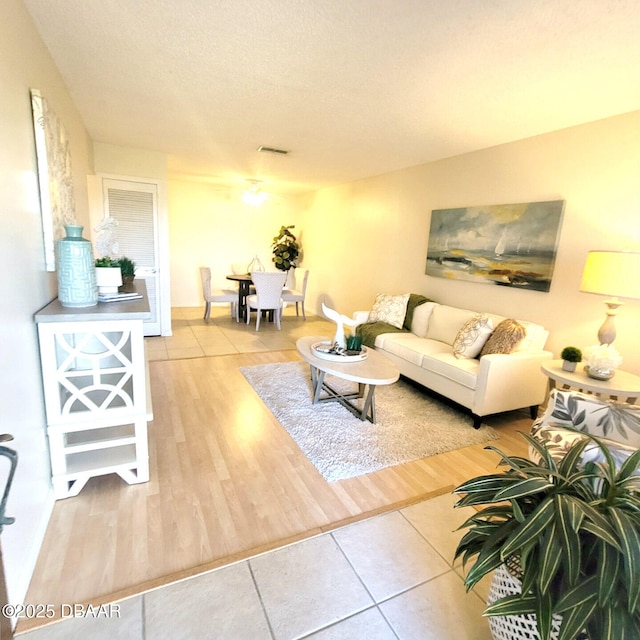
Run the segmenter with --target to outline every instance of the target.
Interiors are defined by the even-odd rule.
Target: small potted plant
[[[135,264],[132,260],[124,256],[118,259],[118,263],[120,267],[122,276],[123,284],[130,284],[133,282],[135,275]]]
[[[119,261],[109,256],[96,259],[95,264],[96,278],[96,282],[98,289],[98,293],[103,295],[106,294],[117,293],[118,289],[122,284],[122,272],[120,266]]]
[[[566,447],[564,457],[557,462],[545,446],[531,436],[523,434],[538,461],[507,455],[492,447],[486,447],[502,456],[501,464],[508,467],[507,472],[473,478],[453,490],[463,496],[455,505],[479,508],[460,528],[468,528],[456,550],[456,558],[475,559],[464,581],[468,591],[483,577],[495,571],[488,606],[483,614],[490,617],[490,626],[499,628],[501,634],[512,622],[514,630],[536,627],[539,635],[526,635],[530,638],[566,640],[585,638],[592,640],[619,640],[623,638],[640,638],[640,478],[635,474],[640,462],[640,450],[634,452],[617,468],[611,453],[602,441],[586,434]],[[583,462],[582,455],[601,449],[604,462]],[[512,578],[513,591],[504,590],[504,574]],[[491,595],[498,592],[507,594],[493,600]],[[526,637],[513,632],[513,638]],[[496,579],[503,582],[494,589]]]
[[[278,270],[287,271],[293,267],[297,266],[296,262],[298,258],[300,250],[300,246],[296,239],[296,236],[289,230],[295,228],[295,225],[281,226],[278,236],[273,238],[273,256],[272,260],[275,266]]]
[[[579,348],[572,346],[568,346],[563,349],[561,353],[561,357],[563,361],[562,368],[567,371],[571,372],[575,371],[577,364],[581,361],[582,357],[582,352]]]

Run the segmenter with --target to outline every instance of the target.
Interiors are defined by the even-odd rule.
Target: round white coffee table
[[[541,368],[544,374],[548,377],[550,390],[558,386],[566,389],[571,388],[586,392],[608,397],[612,399],[634,404],[640,396],[640,377],[624,371],[617,370],[613,378],[605,381],[591,378],[583,371],[579,363],[575,372],[565,371],[562,367],[562,359],[542,362]]]
[[[374,392],[377,385],[391,384],[399,380],[399,371],[385,356],[372,349],[368,349],[366,358],[362,360],[341,362],[318,357],[312,350],[312,345],[328,340],[328,337],[308,336],[297,339],[296,346],[298,351],[302,358],[310,364],[313,390],[313,403],[332,401],[339,402],[360,419],[376,423],[376,417]],[[325,374],[329,374],[342,379],[358,383],[358,391],[351,393],[343,393],[330,386],[325,379]],[[361,407],[352,402],[351,399],[363,399]],[[326,392],[326,396],[321,396],[322,391]]]

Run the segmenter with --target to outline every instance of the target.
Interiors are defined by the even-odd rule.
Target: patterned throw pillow
[[[498,354],[507,354],[512,352],[524,338],[526,334],[525,328],[514,319],[506,319],[499,323],[485,344],[480,353],[480,356],[493,353]]]
[[[485,314],[477,314],[463,324],[457,334],[453,344],[453,353],[456,358],[476,358],[480,353],[482,348],[485,344],[493,329],[493,324],[490,318]]]
[[[388,323],[397,328],[402,328],[410,294],[407,294],[395,296],[386,294],[377,294],[372,310],[369,315],[368,322],[375,322],[380,321]]]
[[[560,462],[564,457],[569,449],[577,442],[587,439],[587,436],[580,432],[553,423],[540,426],[535,433],[535,439],[544,445],[556,462]],[[638,450],[634,447],[605,438],[600,437],[600,442],[604,444],[613,458],[615,469],[618,470],[631,455]],[[581,457],[582,462],[606,463],[607,459],[603,451],[592,441],[585,449]],[[529,450],[530,455],[535,460],[539,460],[540,456],[534,451]],[[631,475],[640,477],[640,469],[636,469]]]
[[[583,393],[572,390],[553,389],[550,394],[549,401],[543,415],[533,424],[531,434],[535,435],[536,429],[543,425],[552,423],[556,426],[588,433],[599,438],[609,438],[621,443],[625,443],[635,448],[640,448],[640,406],[621,402],[605,400],[592,394]]]

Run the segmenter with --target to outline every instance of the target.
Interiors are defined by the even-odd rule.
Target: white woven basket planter
[[[540,640],[540,636],[537,631],[536,619],[535,615],[528,614],[515,616],[492,616],[488,618],[491,632],[494,640]],[[492,604],[497,600],[506,596],[521,593],[521,583],[511,575],[504,564],[495,570],[488,597],[488,605]],[[552,628],[551,639],[557,639],[562,618],[559,614],[554,614],[552,618]]]

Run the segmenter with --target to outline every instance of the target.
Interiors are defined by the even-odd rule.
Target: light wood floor
[[[56,502],[26,602],[31,603],[103,603],[113,601],[387,510],[448,491],[468,477],[496,470],[497,456],[476,445],[333,484],[324,480],[270,413],[239,371],[240,366],[299,360],[293,345],[300,334],[329,335],[330,325],[310,316],[306,323],[294,315],[283,318],[282,333],[267,325],[257,338],[253,327],[238,326],[220,310],[208,324],[200,319],[200,309],[176,311],[175,338],[151,338],[147,349],[154,359],[150,364],[154,419],[149,428],[150,482],[129,487],[115,475],[92,479],[77,497]],[[528,411],[517,411],[486,420],[502,435],[494,444],[506,452],[525,453],[524,441],[515,432],[530,430]],[[204,343],[213,348],[229,354],[204,356]],[[18,631],[33,628],[38,621],[18,625]],[[198,344],[203,353],[184,352]],[[281,345],[273,351],[270,344]]]

